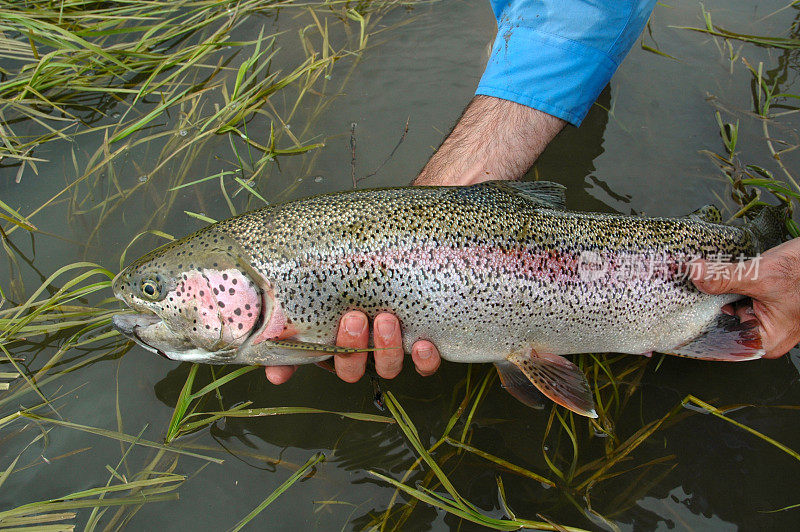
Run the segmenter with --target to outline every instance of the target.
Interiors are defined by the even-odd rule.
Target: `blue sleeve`
[[[512,101],[535,108],[578,126],[639,36],[645,26],[656,0],[490,0],[498,23],[498,31],[487,66],[475,94],[488,95]]]

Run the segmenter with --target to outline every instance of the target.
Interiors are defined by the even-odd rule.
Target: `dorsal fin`
[[[560,184],[548,181],[491,181],[484,184],[486,185],[496,187],[509,193],[521,196],[541,207],[562,210],[566,208],[565,195],[566,187]]]
[[[694,211],[686,216],[686,217],[708,222],[720,224],[722,223],[722,215],[719,209],[715,205],[709,204]]]

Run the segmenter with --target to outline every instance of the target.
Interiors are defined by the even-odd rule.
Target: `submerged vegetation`
[[[152,503],[175,504],[214,467],[230,467],[235,460],[256,464],[263,482],[251,512],[222,517],[235,531],[267,515],[269,505],[305,479],[322,483],[329,463],[364,473],[354,482],[390,490],[378,507],[362,509],[336,486],[314,501],[315,512],[352,504],[348,527],[400,531],[435,507],[439,521],[455,527],[468,523],[499,530],[534,528],[547,530],[616,529],[632,508],[679,465],[658,438],[703,413],[720,420],[796,464],[800,457],[791,446],[740,420],[748,405],[719,406],[716,400],[689,395],[660,405],[656,414],[644,410],[643,383],[662,361],[600,353],[579,359],[593,387],[599,418],[588,421],[556,407],[540,414],[541,425],[517,435],[531,452],[525,465],[486,447],[494,426],[518,427],[485,401],[497,384],[494,369],[478,365],[460,369],[433,420],[421,421],[408,405],[420,399],[385,392],[386,413],[345,410],[327,397],[308,406],[260,406],[247,396],[263,378],[256,369],[186,365],[173,375],[169,419],[149,420],[136,432],[125,428],[119,374],[123,356],[132,347],[109,328],[111,315],[120,309],[108,290],[115,271],[131,253],[173,238],[170,222],[185,215],[205,222],[280,199],[297,186],[298,179],[277,190],[273,184],[285,166],[299,179],[313,176],[315,157],[326,140],[314,125],[346,87],[363,54],[393,25],[380,22],[392,10],[412,7],[411,3],[388,0],[297,3],[293,1],[132,0],[121,2],[31,0],[25,3],[0,2],[0,167],[15,184],[32,178],[44,181],[35,205],[17,201],[9,184],[0,199],[0,235],[9,274],[0,279],[0,449],[0,489],[63,460],[85,460],[99,440],[117,443],[118,460],[100,465],[104,476],[85,489],[60,491],[40,501],[20,491],[1,500],[0,530],[30,526],[48,530],[121,529]],[[730,185],[730,197],[722,201],[736,218],[748,215],[771,195],[793,212],[800,197],[800,183],[787,159],[797,147],[797,96],[784,87],[797,65],[797,22],[788,37],[746,36],[712,24],[710,12],[701,10],[705,26],[682,30],[705,34],[731,66],[748,72],[753,107],[737,110],[723,96],[708,95],[723,145],[708,153]],[[240,423],[252,418],[306,419],[312,416],[360,427],[380,427],[362,461],[348,455],[348,431],[339,426],[333,445],[289,441],[284,446],[303,446],[301,457],[270,456],[251,443]],[[112,239],[121,219],[131,240],[117,246],[119,260],[103,266],[85,259],[43,273],[36,257],[38,242],[60,241],[93,257],[93,249]],[[113,395],[114,420],[70,421],[70,404],[95,377],[118,383]],[[761,132],[759,162],[741,162],[744,123],[753,121]],[[74,242],[44,217],[57,206],[81,227],[82,242]],[[775,68],[746,59],[749,45],[782,50]],[[55,434],[81,434],[80,445],[51,456],[47,449]],[[470,492],[475,476],[490,475],[491,494]],[[642,44],[665,60],[680,56]],[[289,19],[295,32],[278,31],[282,19]],[[800,229],[790,217],[786,230],[798,237]],[[763,510],[796,511],[796,503]],[[219,211],[199,190],[211,190]],[[64,175],[45,176],[57,163]],[[104,361],[102,377],[89,372]],[[225,438],[243,442],[233,449]]]

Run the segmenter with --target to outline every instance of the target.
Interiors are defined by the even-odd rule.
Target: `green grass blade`
[[[312,468],[318,463],[325,460],[325,455],[319,452],[314,455],[299,469],[293,474],[277,488],[261,503],[252,511],[234,526],[230,531],[237,532],[251,521],[279,496],[304,476]]]
[[[47,418],[27,412],[20,412],[18,417],[22,417],[40,422],[53,424],[124,442],[132,443],[138,445],[188,456],[220,464],[224,462],[224,460],[183,450],[179,448],[169,446],[131,436],[127,434],[109,430],[82,425],[64,421]]]

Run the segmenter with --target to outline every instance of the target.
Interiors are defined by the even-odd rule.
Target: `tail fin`
[[[743,361],[761,358],[765,352],[762,346],[762,342],[758,323],[754,321],[742,322],[736,317],[725,314],[720,314],[695,338],[686,343],[666,352],[668,354],[705,360],[724,361]]]
[[[781,208],[770,205],[764,205],[757,215],[743,227],[754,236],[756,242],[757,252],[762,252],[783,242],[783,237],[785,233],[784,214]]]

